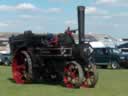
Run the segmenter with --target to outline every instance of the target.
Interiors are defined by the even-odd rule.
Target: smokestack
[[[84,43],[85,39],[85,35],[84,37],[85,33],[84,31],[86,30],[84,29],[85,23],[84,24],[85,20],[84,22],[85,11],[85,7],[83,6],[78,6],[77,10],[78,12],[78,25],[79,39],[79,44]]]

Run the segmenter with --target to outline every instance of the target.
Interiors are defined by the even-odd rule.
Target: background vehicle
[[[120,61],[120,65],[125,68],[128,68],[128,49],[126,48],[125,48],[121,50]]]
[[[90,47],[89,43],[84,43],[85,38],[84,37],[85,33],[84,32],[84,6],[79,6],[78,9],[78,26],[79,34],[78,32],[79,38],[79,42],[77,45],[72,35],[74,31],[75,30],[71,30],[68,28],[64,33],[56,34],[58,35],[50,34],[33,34],[31,31],[27,31],[22,34],[15,36],[10,37],[10,46],[12,54],[13,54],[12,65],[13,78],[16,82],[21,84],[32,81],[46,81],[50,83],[53,82],[58,82],[58,81],[63,83],[63,85],[69,88],[84,86],[85,87],[94,87],[97,81],[96,67],[91,60],[92,56],[90,52]]]
[[[117,47],[121,50],[121,54],[120,59],[121,59],[120,63],[122,67],[127,68],[128,68],[128,42],[124,42],[126,43],[121,44],[118,46]]]
[[[120,68],[120,51],[116,48],[105,47],[103,48],[94,48],[94,57],[96,65],[102,66],[104,68],[111,67],[112,69],[116,69]]]
[[[10,65],[11,63],[11,55],[9,54],[1,54],[0,52],[0,65]]]
[[[0,65],[10,65],[11,61],[10,48],[8,41],[8,38],[3,36],[3,37],[0,38]]]

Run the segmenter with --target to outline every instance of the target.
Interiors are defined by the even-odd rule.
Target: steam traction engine
[[[34,34],[30,31],[27,31],[22,34],[15,36],[10,37],[10,46],[13,57],[12,62],[12,70],[13,78],[16,82],[17,83],[21,84],[25,83],[42,81],[46,81],[50,83],[53,82],[59,82],[65,86],[66,87],[71,88],[82,87],[80,86],[87,87],[94,87],[97,81],[96,68],[96,67],[92,59],[92,50],[91,46],[87,43],[85,43],[84,32],[84,13],[85,7],[83,6],[78,6],[78,32],[79,42],[80,43],[76,44],[72,34],[75,31],[68,28],[64,33],[56,34],[58,35],[48,34],[42,34],[44,35],[38,34]]]

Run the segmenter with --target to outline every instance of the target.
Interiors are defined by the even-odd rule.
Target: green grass
[[[39,84],[35,84],[19,85],[14,83],[10,80],[11,76],[11,68],[9,67],[4,66],[0,66],[0,96],[128,96],[128,70],[122,70],[124,69],[118,70],[105,70],[99,69],[99,80],[95,88],[89,88],[71,89],[65,88],[59,85],[53,85]]]

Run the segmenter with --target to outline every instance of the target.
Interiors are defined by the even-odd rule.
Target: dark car
[[[125,68],[128,68],[128,52],[122,52],[121,56],[120,57],[120,65]]]
[[[10,65],[11,63],[11,55],[9,54],[1,54],[0,52],[0,65]]]
[[[94,59],[96,63],[96,65],[98,65],[104,68],[111,67],[112,69],[116,69],[120,68],[120,51],[116,48],[105,47],[103,48],[94,48]]]
[[[117,47],[121,50],[121,54],[122,53],[120,57],[121,61],[120,63],[122,67],[127,68],[128,68],[128,42],[122,44],[118,46]]]

